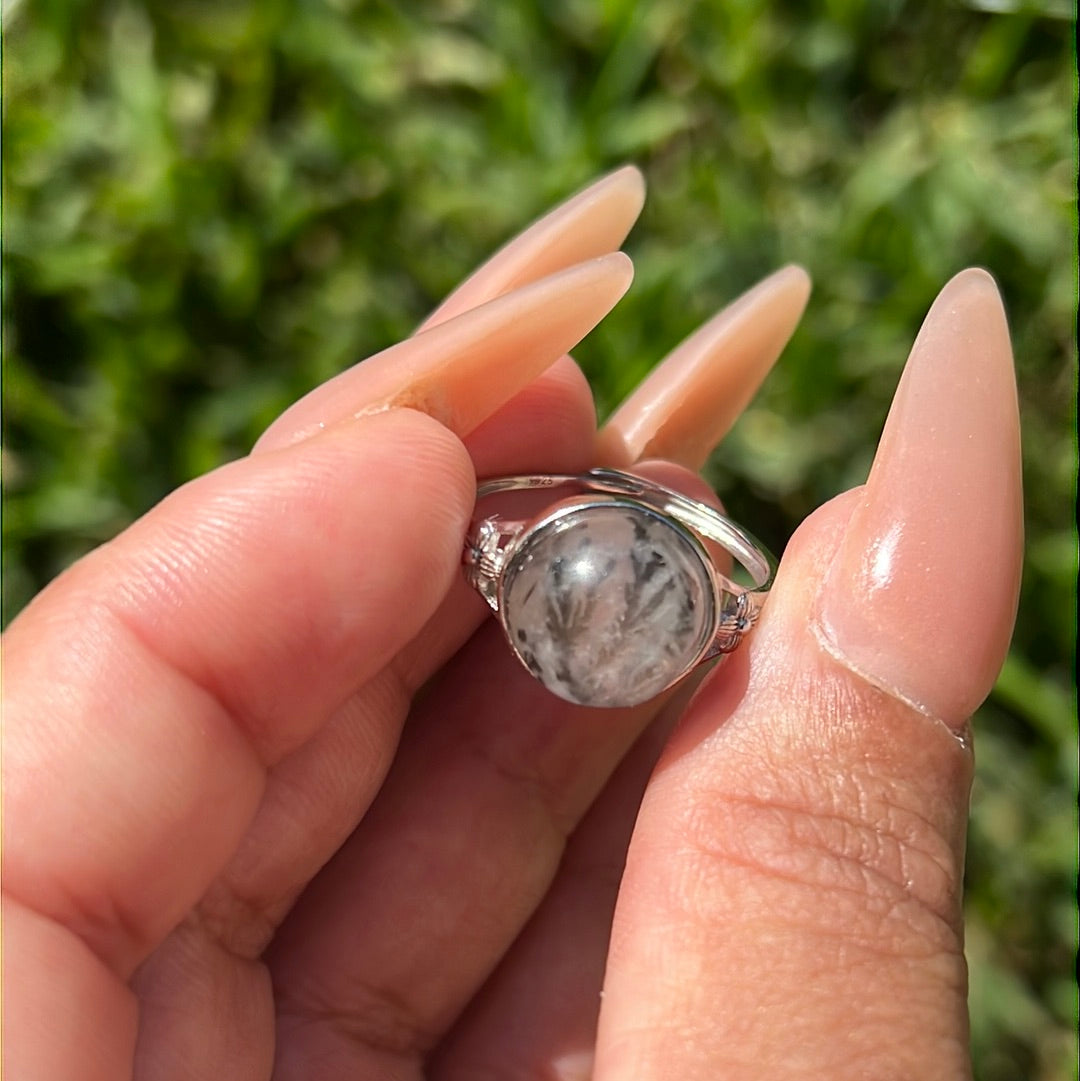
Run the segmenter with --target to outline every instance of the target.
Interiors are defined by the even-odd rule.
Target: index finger
[[[449,428],[410,409],[388,408],[287,448],[241,460],[185,486],[128,531],[61,577],[13,625],[5,641],[4,889],[28,907],[71,928],[115,971],[126,976],[203,892],[230,854],[256,809],[268,765],[309,737],[339,703],[413,637],[441,600],[455,572],[474,495],[473,467],[460,441]],[[498,406],[573,345],[611,306],[629,283],[626,262],[614,257],[575,268],[499,300],[498,320],[481,310],[427,332],[426,350],[440,335],[447,340],[439,367],[457,395],[476,390],[469,417]],[[547,321],[520,319],[523,311],[554,308]],[[407,394],[403,373],[385,373],[380,374]],[[494,364],[499,379],[482,379]],[[504,352],[507,341],[527,348]]]

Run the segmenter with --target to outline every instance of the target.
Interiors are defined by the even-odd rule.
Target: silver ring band
[[[594,469],[584,474],[511,476],[487,481],[478,486],[477,503],[500,493],[573,487],[579,493],[559,500],[531,519],[506,519],[497,514],[476,518],[466,540],[463,559],[466,577],[497,614],[513,652],[544,686],[567,701],[595,707],[633,706],[653,698],[707,660],[736,649],[757,618],[775,574],[775,559],[748,532],[713,508],[658,483],[613,469]],[[705,543],[715,543],[746,571],[752,585],[742,585],[717,565]]]

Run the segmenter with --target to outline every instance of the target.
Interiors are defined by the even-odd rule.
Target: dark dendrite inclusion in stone
[[[504,572],[500,614],[512,645],[522,661],[546,688],[568,701],[591,706],[623,706],[644,702],[666,688],[698,660],[712,639],[716,620],[714,587],[704,551],[688,531],[647,507],[626,500],[564,509],[530,532],[523,546],[513,554]]]

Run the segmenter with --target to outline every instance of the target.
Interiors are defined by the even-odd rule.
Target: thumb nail
[[[954,277],[940,293],[920,330],[899,385],[860,504],[856,507],[820,595],[817,630],[826,648],[844,664],[884,690],[959,730],[990,691],[1007,651],[1016,610],[1022,550],[1022,494],[1017,397],[1006,317],[993,279],[983,271],[967,270]]]

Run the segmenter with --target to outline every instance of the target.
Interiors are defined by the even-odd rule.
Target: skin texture
[[[907,368],[868,485],[821,508],[793,538],[757,631],[730,661],[643,708],[590,712],[550,697],[522,671],[458,571],[477,477],[527,470],[566,471],[662,453],[655,475],[700,494],[692,473],[758,385],[806,303],[806,276],[793,267],[768,279],[680,347],[597,435],[587,384],[565,352],[608,311],[629,284],[628,261],[614,254],[642,205],[640,175],[620,169],[530,228],[449,298],[420,333],[317,389],[273,424],[250,456],[186,485],[121,536],[63,574],[14,623],[4,640],[4,1068],[21,1078],[516,1078],[963,1077],[968,1072],[959,896],[971,755],[965,718],[989,690],[1012,629],[1020,541],[1016,411],[1007,333],[996,289],[981,271],[958,275],[933,306]],[[935,615],[925,633],[912,632],[911,601]]]

